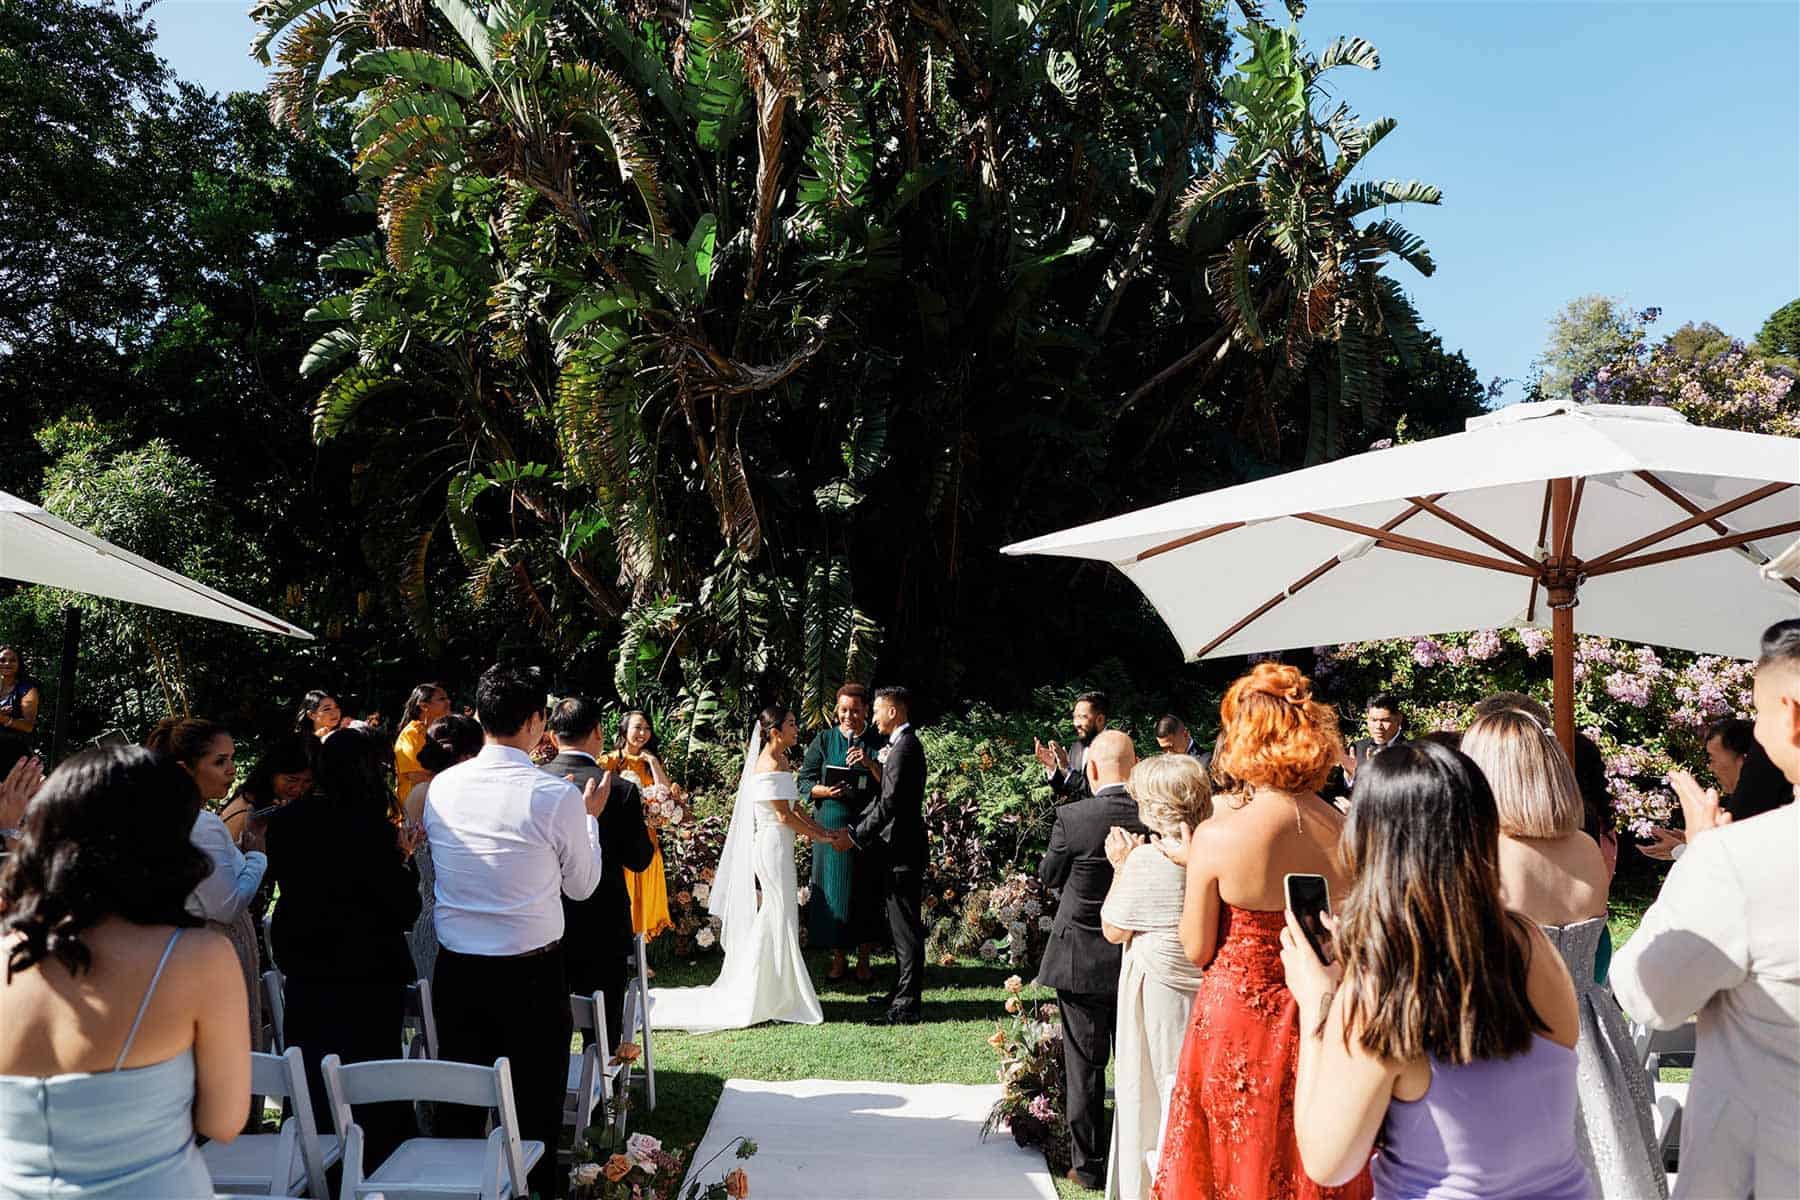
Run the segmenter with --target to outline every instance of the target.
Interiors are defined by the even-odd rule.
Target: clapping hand
[[[1673,860],[1675,847],[1685,844],[1686,837],[1679,831],[1661,827],[1654,827],[1651,831],[1652,844],[1645,846],[1639,846],[1639,850],[1647,857],[1661,861]]]
[[[1684,770],[1674,770],[1666,778],[1680,801],[1684,817],[1686,838],[1690,841],[1713,829],[1731,823],[1731,814],[1723,808],[1717,788],[1702,789],[1692,774]]]
[[[29,802],[44,782],[42,760],[28,755],[18,760],[0,783],[0,827],[9,829],[18,827]]]
[[[612,771],[602,771],[598,778],[590,778],[583,787],[582,798],[584,807],[589,815],[597,819],[604,813],[612,789],[613,775]]]
[[[1121,867],[1126,858],[1138,847],[1144,845],[1148,839],[1143,836],[1131,834],[1122,827],[1112,826],[1105,842],[1105,853],[1115,870]]]
[[[1034,754],[1037,760],[1046,770],[1054,772],[1066,768],[1068,764],[1067,752],[1053,739],[1047,744],[1034,738]]]
[[[1179,833],[1168,833],[1156,840],[1156,844],[1166,858],[1184,868],[1188,865],[1193,831],[1189,823],[1183,821],[1180,826]]]

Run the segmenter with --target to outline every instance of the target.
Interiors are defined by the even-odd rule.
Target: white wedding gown
[[[650,989],[649,1014],[652,1028],[702,1032],[749,1027],[767,1021],[819,1025],[824,1017],[800,950],[798,903],[793,831],[778,822],[773,802],[799,803],[794,773],[766,772],[751,775],[746,782],[754,816],[755,877],[762,894],[748,933],[725,929],[726,959],[715,983],[706,987]]]

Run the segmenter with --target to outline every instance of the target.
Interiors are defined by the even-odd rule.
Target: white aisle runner
[[[1004,1131],[982,1142],[979,1131],[999,1091],[998,1085],[906,1084],[821,1080],[777,1082],[729,1080],[693,1161],[695,1172],[683,1185],[681,1195],[697,1181],[715,1182],[729,1167],[742,1165],[750,1179],[750,1194],[760,1200],[1055,1200],[1056,1192],[1041,1153],[1020,1149]],[[701,1172],[700,1166],[737,1136],[747,1136],[758,1144],[757,1156],[740,1164],[728,1152]]]

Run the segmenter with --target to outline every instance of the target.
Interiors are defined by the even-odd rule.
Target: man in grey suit
[[[1059,799],[1065,801],[1078,799],[1090,794],[1085,764],[1087,748],[1097,736],[1107,728],[1108,701],[1101,692],[1087,692],[1077,697],[1072,714],[1076,738],[1066,751],[1053,739],[1047,744],[1034,739],[1034,752],[1038,762],[1044,767],[1048,784]]]
[[[595,824],[602,853],[602,876],[592,895],[583,901],[562,897],[565,925],[563,944],[569,993],[585,995],[603,992],[610,1054],[616,1051],[622,1037],[623,999],[628,982],[626,962],[633,945],[633,930],[624,870],[646,870],[654,856],[637,784],[630,779],[601,770],[597,760],[605,749],[601,705],[586,697],[568,697],[556,703],[547,726],[559,753],[543,766],[543,771],[581,786],[593,778],[604,792],[610,785],[607,806]]]

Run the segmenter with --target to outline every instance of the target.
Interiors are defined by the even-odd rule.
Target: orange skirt
[[[623,871],[630,899],[634,932],[641,934],[649,941],[673,926],[669,906],[666,875],[658,830],[652,828],[649,832],[653,844],[656,848],[648,867],[643,872]]]

